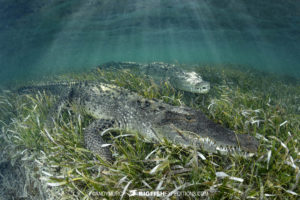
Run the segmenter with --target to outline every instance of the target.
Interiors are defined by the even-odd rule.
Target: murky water
[[[184,1],[152,0],[84,0],[64,1],[56,0],[46,1],[30,0],[22,2],[9,0],[0,0],[0,76],[1,82],[21,79],[29,79],[62,71],[90,68],[109,61],[132,61],[141,62],[160,61],[176,63],[211,64],[228,63],[243,64],[269,71],[300,76],[300,2],[292,0],[281,1],[277,0],[251,1],[229,0],[188,0]]]

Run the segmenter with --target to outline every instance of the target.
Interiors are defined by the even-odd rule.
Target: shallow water
[[[95,165],[87,152],[79,150],[86,148],[82,139],[74,136],[88,126],[91,116],[81,115],[76,105],[68,114],[55,117],[58,122],[53,130],[46,131],[51,105],[55,105],[55,97],[39,93],[26,96],[16,95],[15,86],[26,86],[28,80],[73,80],[102,81],[115,84],[137,92],[147,98],[154,98],[177,105],[185,104],[201,110],[207,117],[240,134],[247,133],[261,140],[258,155],[248,162],[239,158],[212,156],[201,150],[197,153],[201,159],[191,158],[195,151],[178,151],[172,146],[172,151],[152,149],[140,144],[134,146],[148,152],[144,155],[154,155],[156,161],[170,159],[170,169],[184,169],[192,163],[197,163],[196,171],[186,176],[179,176],[174,182],[172,173],[152,176],[153,166],[135,161],[139,150],[129,153],[129,157],[116,156],[118,168],[111,167],[113,173],[97,175],[97,182],[113,184],[112,190],[117,190],[116,184],[131,189],[132,185],[139,185],[144,187],[145,183],[162,188],[178,190],[178,181],[183,182],[200,183],[201,190],[207,186],[207,191],[225,191],[215,196],[243,198],[262,198],[274,195],[280,199],[299,196],[299,164],[300,93],[300,0],[104,0],[74,0],[70,1],[54,0],[0,0],[0,199],[47,199],[47,195],[62,198],[61,192],[79,198],[80,192],[71,190],[75,185],[53,189],[58,182],[46,182],[50,176],[56,180],[68,171],[67,182],[73,184],[70,178],[81,180],[81,169],[85,174],[82,180],[94,180]],[[153,81],[138,73],[134,76],[126,71],[110,71],[112,64],[103,64],[112,61],[117,66],[121,61],[126,66],[133,66],[125,61],[142,63],[161,62],[179,64],[175,66],[191,67],[211,84],[206,94],[193,94],[189,91],[178,91],[172,87],[172,81],[162,82],[160,78],[156,86]],[[95,181],[77,184],[87,195],[95,191]],[[231,173],[235,179],[222,181],[218,174]],[[67,74],[51,79],[51,75],[72,71],[83,73]],[[103,71],[89,70],[97,66],[104,67]],[[244,183],[231,184],[231,180],[244,180]],[[130,185],[129,178],[138,182]],[[143,175],[133,173],[141,169]],[[139,183],[146,175],[149,179]],[[71,171],[68,166],[77,168]],[[121,172],[116,177],[116,171]],[[68,98],[73,95],[70,91]],[[138,72],[142,71],[140,66]]]
[[[130,61],[143,62],[160,61],[176,63],[209,64],[231,63],[247,65],[267,71],[290,74],[297,77],[300,73],[300,2],[292,0],[281,1],[277,0],[252,1],[226,0],[221,1],[213,0],[162,1],[154,0],[104,0],[44,1],[32,0],[23,2],[7,0],[0,0],[0,76],[1,82],[12,81],[23,79],[33,79],[42,75],[54,74],[63,71],[91,68],[108,61]]]

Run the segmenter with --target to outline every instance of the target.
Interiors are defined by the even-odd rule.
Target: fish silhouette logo
[[[129,193],[130,191],[129,196],[129,197],[133,196],[137,196],[137,190],[130,190]]]

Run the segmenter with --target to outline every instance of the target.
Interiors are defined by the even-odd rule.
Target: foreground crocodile
[[[94,117],[95,121],[85,128],[84,135],[85,144],[88,149],[107,160],[112,160],[110,148],[102,138],[102,134],[113,128],[139,132],[146,139],[153,141],[159,141],[167,139],[174,143],[186,146],[195,146],[211,152],[247,154],[257,152],[258,142],[253,136],[242,134],[237,134],[208,119],[200,110],[196,110],[185,106],[173,106],[154,99],[150,100],[144,98],[135,93],[129,91],[129,90],[112,85],[101,83],[76,82],[78,83],[58,84],[49,84],[51,85],[25,87],[18,89],[19,93],[26,93],[40,90],[44,90],[61,97],[53,110],[58,111],[65,105],[73,103],[80,106],[87,113]]]
[[[193,71],[186,71],[178,67],[173,64],[164,63],[160,62],[155,62],[148,64],[140,64],[133,62],[110,62],[99,66],[100,69],[111,70],[123,70],[130,69],[135,73],[141,75],[145,75],[151,77],[154,81],[158,83],[161,81],[168,81],[174,88],[188,92],[199,94],[203,94],[207,93],[210,89],[210,82],[204,81],[200,75]]]

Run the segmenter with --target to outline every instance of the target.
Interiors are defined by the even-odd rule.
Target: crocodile
[[[79,106],[88,114],[92,116],[95,120],[86,127],[84,131],[84,139],[85,147],[105,160],[111,160],[113,159],[110,147],[102,137],[108,130],[117,129],[137,132],[143,136],[148,141],[158,142],[166,139],[172,143],[184,146],[194,146],[209,152],[225,154],[254,155],[258,147],[258,142],[255,137],[245,134],[237,134],[233,131],[223,127],[209,119],[199,110],[184,106],[175,106],[168,104],[156,99],[147,99],[133,92],[115,85],[100,83],[79,82],[65,83],[22,87],[18,89],[19,94],[30,93],[37,91],[44,91],[54,95],[58,95],[59,99],[52,110],[56,113],[68,104],[74,104]],[[52,117],[53,112],[49,112]]]
[[[161,62],[155,62],[148,64],[141,64],[133,62],[111,62],[98,66],[98,68],[108,70],[124,70],[128,69],[135,73],[139,75],[144,75],[148,76],[157,83],[159,83],[162,81],[167,81],[175,88],[187,92],[198,94],[205,94],[209,92],[210,88],[210,83],[203,80],[201,76],[194,71],[187,71],[180,68],[175,65]]]

